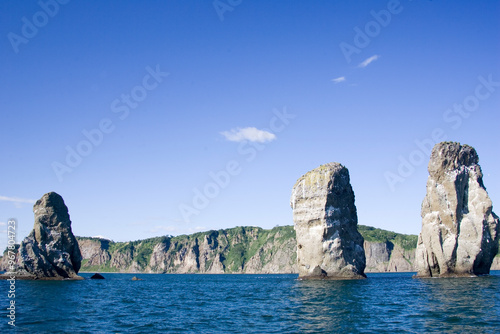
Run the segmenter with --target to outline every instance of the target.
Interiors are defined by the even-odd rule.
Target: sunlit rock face
[[[493,260],[498,250],[499,224],[499,219],[492,211],[492,203],[483,184],[481,168],[478,163],[479,159],[475,149],[470,146],[452,142],[444,142],[434,145],[428,167],[429,175],[427,183],[427,192],[422,205],[422,230],[419,236],[416,252],[417,277],[470,276],[488,274]]]
[[[330,163],[321,166],[307,173],[298,180],[293,188],[291,199],[291,204],[297,241],[297,254],[299,278],[310,279],[348,279],[365,278],[364,270],[366,261],[363,246],[364,241],[357,229],[357,213],[354,201],[354,193],[350,184],[349,171],[339,163]]]

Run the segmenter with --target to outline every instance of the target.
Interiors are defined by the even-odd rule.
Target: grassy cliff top
[[[416,248],[418,239],[418,235],[407,235],[381,229],[363,225],[358,225],[358,230],[361,234],[364,237],[365,241],[382,243],[391,242],[399,245],[406,250],[410,250]]]
[[[115,242],[105,239],[85,237],[76,237],[80,240],[94,240],[103,243],[109,243],[109,251],[113,252],[117,250],[124,252],[136,249],[152,248],[156,244],[164,242],[177,243],[181,243],[195,239],[202,240],[205,238],[212,238],[221,235],[225,235],[228,239],[239,238],[246,236],[257,236],[258,239],[265,240],[271,235],[279,233],[279,239],[284,240],[291,238],[295,238],[295,232],[293,226],[288,225],[286,226],[277,226],[271,229],[264,229],[260,227],[250,226],[240,226],[232,228],[206,231],[187,235],[171,236],[163,236],[127,242]],[[399,245],[405,249],[411,249],[416,247],[418,235],[407,235],[368,226],[362,225],[358,225],[358,229],[366,241],[383,243],[387,242],[391,242]],[[246,238],[242,238],[242,243]]]
[[[213,238],[222,235],[226,236],[228,240],[234,240],[236,237],[241,243],[245,243],[250,239],[257,238],[258,242],[256,244],[264,243],[270,236],[274,236],[282,242],[291,238],[295,238],[295,231],[293,226],[288,225],[286,226],[277,226],[271,229],[264,229],[260,227],[250,226],[240,226],[232,228],[199,232],[190,235],[168,236],[162,236],[140,240],[125,242],[116,242],[106,239],[90,237],[77,237],[78,240],[91,240],[100,243],[102,247],[112,253],[116,251],[122,253],[133,252],[141,257],[146,258],[151,254],[154,246],[160,243],[183,243],[197,239],[201,241],[205,238]],[[363,225],[358,225],[358,230],[366,241],[383,243],[390,242],[400,245],[403,248],[408,250],[416,248],[418,235],[407,235]]]

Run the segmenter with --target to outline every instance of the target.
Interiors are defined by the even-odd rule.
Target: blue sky
[[[306,172],[328,162],[338,161],[348,167],[356,197],[359,223],[404,233],[420,233],[420,206],[426,190],[428,147],[444,138],[474,146],[478,152],[486,186],[495,206],[500,200],[499,150],[500,64],[500,3],[493,1],[319,1],[313,2],[257,1],[118,1],[108,2],[67,0],[15,1],[0,2],[0,74],[3,84],[0,93],[1,126],[0,203],[0,247],[6,247],[5,224],[11,216],[18,219],[18,242],[33,228],[32,202],[51,190],[60,193],[68,205],[75,234],[82,236],[100,235],[119,241],[245,225],[268,227],[293,224],[289,199],[294,182]]]

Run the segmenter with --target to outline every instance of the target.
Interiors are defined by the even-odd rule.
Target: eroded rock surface
[[[429,175],[427,183],[427,192],[422,205],[422,228],[417,245],[416,256],[417,277],[471,276],[475,275],[488,274],[493,260],[498,251],[499,227],[499,219],[492,211],[492,203],[483,184],[481,168],[478,163],[479,159],[475,149],[470,146],[452,142],[444,142],[436,145],[433,149],[428,167]]]
[[[307,173],[298,180],[293,188],[291,200],[297,243],[297,257],[299,278],[352,279],[366,277],[364,273],[366,261],[363,246],[363,238],[357,229],[357,213],[354,201],[354,193],[350,184],[349,171],[339,163],[330,163],[321,166]]]
[[[19,255],[17,260],[19,275],[35,279],[52,279],[79,278],[78,274],[81,264],[82,256],[76,239],[72,232],[70,217],[66,206],[62,197],[56,193],[52,192],[46,194],[39,200],[35,204],[33,210],[35,218],[34,227],[32,231],[22,242],[19,249]]]

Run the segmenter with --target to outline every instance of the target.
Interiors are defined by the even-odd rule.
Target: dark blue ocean
[[[472,333],[500,333],[500,271],[486,277],[451,279],[412,279],[412,273],[369,274],[367,280],[345,281],[298,281],[296,275],[188,275],[136,274],[144,281],[132,281],[133,274],[104,274],[106,280],[62,281],[16,281],[15,303],[16,309],[15,329],[8,325],[7,311],[9,286],[7,281],[0,281],[0,302],[2,306],[1,334],[10,331],[22,333],[191,333],[377,333],[421,333],[425,332]],[[88,278],[91,274],[81,274]]]

